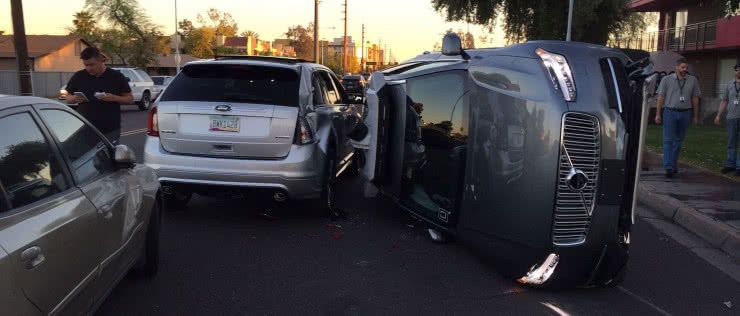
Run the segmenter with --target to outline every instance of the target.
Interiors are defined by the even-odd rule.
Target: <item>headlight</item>
[[[544,65],[547,69],[551,80],[555,89],[561,93],[566,101],[575,101],[576,97],[576,89],[569,64],[564,56],[557,54],[551,53],[543,49],[538,48],[536,52],[542,60]]]

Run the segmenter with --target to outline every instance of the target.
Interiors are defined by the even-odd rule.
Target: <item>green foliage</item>
[[[309,23],[308,27],[304,27],[301,25],[295,25],[289,28],[289,29],[285,34],[287,38],[290,42],[290,46],[294,46],[297,58],[309,60],[313,60],[314,56],[313,47],[313,23]]]
[[[334,73],[342,77],[345,73],[343,70],[343,55],[339,53],[330,53],[329,56],[325,56],[325,60],[324,65],[331,69]],[[361,68],[360,61],[358,57],[349,55],[347,58],[347,68],[346,73],[358,74],[361,72]]]
[[[206,26],[202,26],[198,28],[194,28],[188,32],[183,32],[183,49],[186,53],[199,58],[210,58],[214,56],[214,51],[213,49],[216,36],[215,30],[213,28]]]
[[[238,28],[237,24],[233,18],[230,13],[220,11],[214,8],[210,8],[207,13],[208,18],[212,23],[211,27],[213,28],[216,35],[231,37],[236,36],[238,32]],[[205,19],[199,14],[198,16],[198,20],[201,24],[205,25],[206,23]]]
[[[97,21],[94,15],[88,11],[83,10],[74,14],[73,25],[72,27],[68,27],[67,30],[70,35],[75,35],[80,37],[90,42],[98,42],[99,38],[101,34],[101,30],[99,29]]]
[[[727,134],[725,128],[713,125],[689,126],[679,156],[679,161],[685,163],[695,166],[704,168],[715,172],[724,167],[727,151]],[[645,141],[646,150],[662,154],[663,143],[662,134],[662,125],[648,125]]]
[[[740,0],[717,0],[724,4],[723,6],[722,4],[718,6],[721,11],[721,15],[725,17],[728,17],[740,15]]]
[[[511,42],[520,42],[526,40],[566,40],[569,0],[564,0],[430,0],[435,11],[445,14],[447,21],[463,21],[486,26],[491,30],[495,29],[497,18],[502,17],[505,24],[503,28],[507,39]],[[606,44],[610,33],[622,31],[635,20],[630,20],[631,13],[628,8],[629,0],[575,0],[572,30],[572,40],[600,44]]]

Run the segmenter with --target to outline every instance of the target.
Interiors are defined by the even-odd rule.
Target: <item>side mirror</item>
[[[471,57],[463,50],[462,45],[462,41],[458,35],[459,34],[453,33],[455,32],[446,34],[443,38],[442,50],[442,54],[448,56],[456,56],[460,55],[466,60]]]
[[[123,145],[118,145],[115,147],[114,160],[117,164],[131,166],[136,163],[136,156],[133,150],[128,147],[129,146]]]

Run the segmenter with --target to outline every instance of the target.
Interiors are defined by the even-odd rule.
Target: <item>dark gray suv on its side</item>
[[[432,238],[438,240],[454,236],[490,259],[499,271],[521,283],[537,286],[602,286],[618,284],[624,276],[630,242],[644,115],[640,94],[645,71],[618,50],[590,44],[554,41],[535,41],[499,49],[462,50],[458,36],[452,34],[445,36],[442,53],[426,53],[396,67],[372,75],[368,92],[366,124],[369,130],[367,137],[352,144],[363,151],[367,161],[361,173],[373,185],[364,190],[369,197],[377,189],[397,202],[402,209],[427,222]]]

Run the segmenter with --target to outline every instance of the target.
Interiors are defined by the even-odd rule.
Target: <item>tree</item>
[[[231,37],[235,36],[238,32],[238,28],[237,24],[234,20],[230,13],[224,12],[223,13],[218,10],[214,8],[210,8],[207,13],[207,15],[213,26],[211,26],[214,30],[216,35]],[[206,24],[205,19],[198,13],[198,21],[202,24]]]
[[[110,23],[110,27],[102,32],[98,43],[107,51],[111,51],[120,58],[119,63],[126,65],[128,64],[143,68],[156,62],[156,55],[163,52],[169,52],[167,42],[160,30],[159,26],[151,23],[149,18],[139,6],[137,0],[86,0],[85,9],[97,18],[101,18]]]
[[[718,0],[723,2],[718,6],[721,11],[721,14],[725,17],[729,17],[733,16],[740,15],[740,0]]]
[[[213,28],[206,26],[201,26],[203,27],[191,29],[188,34],[183,34],[183,48],[186,53],[199,58],[210,58],[214,56],[214,50],[213,50],[216,34]]]
[[[567,23],[569,0],[472,0],[468,1],[450,0],[430,0],[435,11],[445,14],[447,21],[463,21],[486,26],[491,30],[495,28],[497,18],[501,15],[505,24],[503,28],[507,39],[511,42],[519,42],[525,40],[533,40],[548,39],[565,40],[567,31]],[[622,31],[630,23],[634,23],[637,18],[630,18],[632,12],[628,9],[629,0],[591,0],[587,1],[578,1],[573,10],[572,40],[600,44],[606,44],[610,33]]]
[[[92,13],[88,11],[82,10],[74,14],[73,25],[72,27],[68,27],[69,34],[78,36],[90,42],[98,42],[100,35],[100,30],[97,25],[97,21]]]
[[[290,43],[290,46],[294,46],[297,58],[309,60],[313,60],[314,55],[313,48],[313,23],[309,23],[308,27],[304,27],[300,25],[296,25],[288,28],[290,29],[285,34]]]
[[[247,31],[245,31],[240,34],[241,37],[250,37],[250,36],[254,38],[255,40],[259,40],[260,35],[257,32],[249,30]]]

